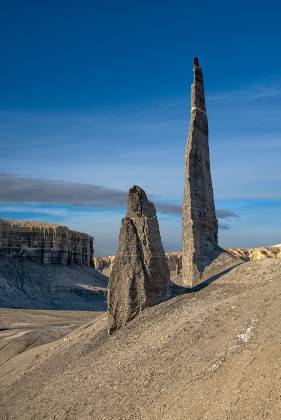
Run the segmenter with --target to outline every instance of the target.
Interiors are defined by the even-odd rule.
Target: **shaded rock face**
[[[136,316],[144,307],[152,305],[160,301],[167,291],[169,280],[169,268],[162,244],[154,205],[148,200],[144,191],[139,186],[135,186],[130,189],[128,197],[126,217],[122,219],[119,240],[119,248],[114,260],[110,276],[109,287],[108,310],[108,321],[110,333],[121,327]]]
[[[88,266],[92,265],[93,249],[93,238],[86,234],[69,230],[67,227],[45,223],[33,222],[27,222],[0,220],[0,257],[11,258],[22,258],[31,260],[31,261],[43,264],[55,264],[68,265],[75,264]]]
[[[220,254],[221,250],[217,247],[218,239],[218,225],[215,211],[210,166],[208,139],[208,123],[206,111],[202,70],[197,59],[194,66],[194,81],[192,85],[191,102],[191,116],[188,140],[186,151],[186,161],[185,184],[183,207],[183,248],[182,271],[182,284],[188,286],[192,286],[199,282],[205,269],[216,256]]]

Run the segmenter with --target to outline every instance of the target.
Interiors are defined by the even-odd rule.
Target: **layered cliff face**
[[[27,258],[32,261],[43,264],[54,264],[69,265],[74,264],[90,266],[92,262],[93,252],[93,238],[86,234],[69,230],[68,227],[45,223],[12,221],[0,220],[0,257],[17,258]]]
[[[104,310],[106,306],[107,279],[93,268],[93,238],[86,234],[72,231],[63,226],[33,222],[23,222],[0,220],[0,307],[27,308],[94,310]]]

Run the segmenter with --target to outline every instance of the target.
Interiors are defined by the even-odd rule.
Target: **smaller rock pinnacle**
[[[158,222],[154,205],[148,199],[144,190],[138,186],[134,186],[129,190],[126,217],[122,219],[119,240],[119,247],[115,258],[110,277],[109,285],[108,308],[108,318],[109,334],[125,325],[132,319],[140,313],[144,307],[151,306],[155,304],[165,297],[168,287],[170,274],[166,256],[162,245]]]

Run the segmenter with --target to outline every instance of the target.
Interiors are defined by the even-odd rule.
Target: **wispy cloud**
[[[0,174],[0,201],[5,202],[15,202],[19,203],[26,202],[31,202],[55,204],[62,204],[75,205],[89,207],[93,206],[98,208],[113,207],[123,207],[126,199],[126,193],[115,189],[112,189],[97,185],[73,183],[17,176],[12,174]]]
[[[210,93],[207,97],[210,102],[216,101],[223,101],[231,99],[233,101],[242,101],[246,102],[258,100],[260,99],[275,98],[281,97],[281,81],[277,80],[268,83],[258,83],[239,89],[224,91],[225,92]]]
[[[14,174],[0,174],[0,202],[5,203],[40,203],[52,205],[70,205],[79,207],[104,209],[125,208],[127,197],[127,192],[98,185],[75,183],[69,183],[61,181],[56,181],[18,176]],[[160,213],[180,216],[182,212],[181,206],[173,203],[158,202],[153,199],[157,209]],[[237,216],[234,212],[221,209],[217,211],[217,217],[222,219],[231,218],[236,218]],[[44,214],[49,209],[40,207],[32,210]],[[50,209],[49,214],[55,211]]]

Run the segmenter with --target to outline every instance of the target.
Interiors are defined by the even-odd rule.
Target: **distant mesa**
[[[15,258],[26,258],[32,261],[44,264],[58,264],[67,265],[76,264],[80,265],[91,266],[93,254],[93,238],[87,234],[73,231],[64,226],[39,222],[18,221],[0,220],[0,257]]]
[[[46,223],[0,220],[0,306],[5,307],[39,309],[106,310],[107,278],[93,268],[93,238],[86,234],[73,231],[64,226]]]

